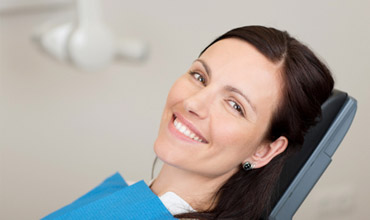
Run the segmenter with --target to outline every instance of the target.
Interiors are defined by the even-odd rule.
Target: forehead
[[[279,64],[274,63],[269,60],[252,45],[246,41],[236,38],[228,38],[219,41],[215,43],[206,50],[201,56],[201,58],[206,58],[208,62],[212,62],[213,68],[230,68],[237,71],[238,70],[242,71],[245,70],[253,70],[259,72],[263,71],[266,72],[275,72],[279,70]]]
[[[218,41],[207,49],[200,57],[209,67],[212,73],[213,80],[220,83],[230,84],[247,94],[257,107],[257,109],[266,104],[270,109],[276,106],[280,98],[282,84],[279,64],[274,63],[269,60],[252,45],[242,40],[235,38],[231,38]]]

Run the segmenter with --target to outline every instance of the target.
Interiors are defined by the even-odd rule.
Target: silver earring
[[[246,161],[243,165],[243,169],[246,171],[253,169],[255,166],[255,164],[251,163],[247,161],[247,163]]]

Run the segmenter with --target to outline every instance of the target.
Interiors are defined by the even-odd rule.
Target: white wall
[[[85,73],[65,64],[60,63],[42,54],[30,40],[31,33],[37,26],[53,18],[68,19],[74,16],[72,7],[42,11],[37,10],[0,14],[0,203],[0,219],[35,219],[40,218],[72,201],[95,186],[108,176],[119,170],[129,180],[149,179],[154,155],[152,148],[156,135],[162,110],[168,90],[175,79],[184,72],[202,49],[217,36],[234,27],[252,24],[261,24],[287,30],[294,36],[306,43],[328,63],[336,80],[336,88],[346,91],[358,100],[359,107],[354,123],[339,149],[334,156],[334,160],[297,213],[294,219],[364,219],[368,214],[370,175],[367,168],[370,155],[369,132],[370,91],[369,86],[370,16],[368,12],[370,1],[241,1],[173,1],[169,0],[153,1],[130,1],[104,0],[102,4],[106,20],[114,31],[121,36],[140,38],[149,42],[151,53],[146,62],[116,62],[103,71],[94,73]]]

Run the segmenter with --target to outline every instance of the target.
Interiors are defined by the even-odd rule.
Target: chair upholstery
[[[274,192],[274,197],[271,202],[272,211],[270,214],[269,219],[273,220],[284,219],[284,220],[291,219],[294,214],[323,173],[332,160],[331,158],[346,134],[354,118],[357,108],[357,101],[346,93],[338,90],[334,90],[329,98],[322,104],[322,118],[316,125],[310,128],[304,139],[304,143],[301,150],[286,161]]]

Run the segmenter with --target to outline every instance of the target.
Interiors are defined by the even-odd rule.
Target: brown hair
[[[281,71],[284,83],[282,90],[282,99],[275,111],[266,134],[265,140],[272,141],[281,136],[285,136],[289,142],[287,149],[281,154],[276,157],[268,164],[262,168],[245,171],[241,168],[221,186],[214,196],[212,209],[191,213],[186,213],[174,216],[178,218],[217,219],[258,219],[269,213],[270,209],[269,205],[271,200],[273,190],[280,174],[286,158],[298,150],[303,143],[304,136],[308,129],[317,122],[317,120],[321,115],[321,105],[330,95],[334,85],[334,81],[329,70],[315,55],[309,48],[290,36],[287,32],[261,26],[246,26],[234,29],[217,38],[200,53],[200,55],[216,42],[228,38],[237,38],[246,41],[252,45],[267,58],[274,63],[282,63]]]

